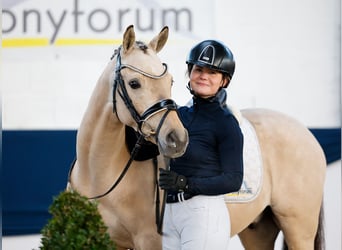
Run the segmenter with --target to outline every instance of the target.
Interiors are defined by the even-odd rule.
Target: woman
[[[235,63],[232,52],[222,43],[214,40],[205,40],[193,47],[190,52],[187,60],[189,80],[188,88],[193,96],[193,105],[189,107],[179,107],[179,114],[182,121],[189,134],[189,144],[184,156],[170,160],[170,171],[160,169],[159,183],[161,188],[167,191],[167,201],[164,218],[163,241],[163,250],[227,250],[230,237],[230,220],[228,211],[224,201],[224,194],[238,191],[242,183],[243,175],[243,137],[237,121],[222,102],[222,94],[225,98],[225,88],[229,85],[235,69]]]

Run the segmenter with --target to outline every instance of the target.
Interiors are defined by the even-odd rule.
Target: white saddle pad
[[[238,192],[230,193],[225,195],[225,199],[226,203],[238,203],[249,202],[256,198],[260,191],[262,183],[262,177],[263,170],[262,159],[259,145],[257,136],[255,132],[254,128],[248,120],[242,117],[239,117],[240,127],[244,136],[243,158],[244,168],[244,173],[243,182],[241,188]]]

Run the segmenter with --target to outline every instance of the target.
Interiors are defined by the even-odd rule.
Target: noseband
[[[121,74],[121,69],[128,68],[143,75],[152,79],[160,79],[166,75],[167,71],[167,65],[163,62],[164,70],[160,75],[155,75],[145,72],[140,69],[128,64],[122,64],[121,62],[120,47],[117,52],[117,59],[115,72],[115,76],[113,88],[113,111],[119,119],[117,112],[116,105],[116,91],[123,101],[136,123],[138,128],[138,132],[146,138],[153,134],[158,143],[158,138],[159,132],[164,121],[168,113],[172,110],[176,110],[177,106],[175,102],[171,99],[164,99],[157,102],[146,110],[140,115],[137,111],[131,99],[128,94],[124,81]],[[144,134],[142,130],[143,125],[148,119],[156,114],[166,110],[156,130],[150,134]]]

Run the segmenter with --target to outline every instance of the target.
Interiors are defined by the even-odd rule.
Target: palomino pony
[[[77,142],[77,160],[70,177],[72,188],[89,197],[98,197],[100,211],[112,237],[119,249],[158,250],[162,249],[160,236],[155,223],[156,199],[156,174],[151,160],[141,161],[133,161],[129,170],[123,175],[125,164],[130,161],[130,155],[125,144],[125,126],[130,126],[152,142],[158,144],[161,155],[168,157],[177,157],[183,153],[187,145],[187,134],[178,119],[173,102],[169,100],[170,94],[171,79],[155,54],[165,45],[168,30],[164,28],[147,46],[140,42],[136,42],[133,27],[128,27],[124,35],[123,44],[100,78],[91,99],[78,133]],[[274,242],[280,230],[282,231],[288,248],[295,250],[321,250],[320,234],[323,190],[326,164],[324,155],[321,147],[307,128],[288,116],[273,111],[258,109],[242,110],[242,116],[248,120],[255,130],[259,143],[263,165],[263,180],[259,194],[252,202],[242,203],[231,203],[227,205],[231,219],[231,236],[238,234],[244,247],[251,250],[267,250],[274,249]],[[125,92],[118,81],[126,87],[129,100],[125,97]],[[130,106],[134,106],[136,111],[131,111]],[[109,188],[114,181],[114,188]]]
[[[156,214],[160,216],[159,208],[155,209],[159,189],[157,183],[157,170],[151,159],[138,161],[134,160],[137,151],[146,140],[158,145],[159,152],[168,157],[177,157],[183,154],[188,142],[187,132],[178,117],[176,110],[176,104],[170,98],[171,94],[172,76],[168,73],[166,64],[162,64],[157,54],[166,43],[168,36],[168,28],[164,27],[158,35],[147,44],[136,42],[134,28],[130,25],[124,34],[122,46],[115,52],[111,60],[100,77],[91,98],[77,134],[77,158],[69,174],[68,188],[72,189],[89,198],[96,198],[99,203],[98,207],[111,237],[119,249],[131,248],[145,250],[154,250],[161,249],[161,243],[156,224]],[[128,126],[135,129],[140,136],[131,154],[126,145],[126,130]]]

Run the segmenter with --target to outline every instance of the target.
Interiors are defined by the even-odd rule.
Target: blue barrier
[[[10,235],[33,234],[39,233],[50,217],[48,210],[53,198],[66,188],[67,181],[67,177],[70,165],[75,156],[76,148],[76,130],[29,131],[13,130],[3,131],[2,158],[3,162],[2,175],[2,202],[3,212],[2,216],[3,228],[3,235]],[[333,129],[310,129],[320,143],[325,153],[328,164],[341,158],[341,128],[335,128]]]
[[[68,169],[75,155],[76,135],[76,131],[3,131],[2,158],[3,162],[2,175],[2,204],[3,210],[2,217],[3,235],[13,235],[39,233],[42,228],[50,217],[48,212],[48,208],[52,202],[52,198],[65,189],[67,182]]]

